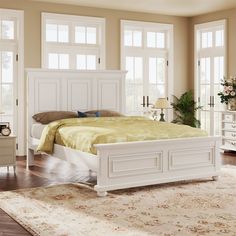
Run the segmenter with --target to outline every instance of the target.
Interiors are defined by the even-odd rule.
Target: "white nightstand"
[[[14,170],[14,174],[15,173],[16,167],[16,137],[14,136],[0,136],[0,167],[7,167],[9,171],[9,166],[13,166]]]

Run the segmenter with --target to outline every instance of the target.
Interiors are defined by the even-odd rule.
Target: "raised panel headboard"
[[[97,109],[109,109],[124,113],[125,111],[125,91],[124,82],[126,71],[99,70],[93,71],[62,70],[34,69],[26,69],[27,76],[28,96],[27,95],[28,121],[28,125],[33,124],[32,116],[37,113],[47,111],[53,110],[76,111],[78,110],[83,111]]]

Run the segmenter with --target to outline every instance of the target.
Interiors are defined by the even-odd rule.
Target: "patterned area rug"
[[[0,207],[29,231],[34,235],[78,236],[103,235],[111,236],[120,235],[131,236],[161,235],[165,236],[206,235],[224,235],[231,236],[236,235],[236,169],[232,168],[222,169],[222,175],[219,181],[204,181],[159,185],[112,192],[106,197],[102,198],[98,198],[95,193],[89,186],[72,184],[60,185],[47,187],[5,192],[0,193]]]

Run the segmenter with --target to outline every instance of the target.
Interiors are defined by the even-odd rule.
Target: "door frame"
[[[216,27],[220,25],[223,25],[224,27],[224,72],[225,76],[228,76],[228,66],[227,49],[228,45],[227,36],[227,20],[225,19],[220,20],[212,21],[194,25],[194,98],[197,103],[199,103],[198,96],[199,98],[198,90],[199,80],[198,76],[199,77],[198,52],[198,42],[200,41],[199,36],[199,30],[207,28]],[[198,112],[197,115],[198,119],[200,118],[199,116],[200,112]],[[209,112],[212,113],[211,109],[210,108]]]
[[[174,93],[174,25],[172,24],[167,24],[155,22],[136,21],[126,20],[120,20],[120,66],[121,70],[125,70],[125,52],[126,50],[124,44],[124,30],[126,25],[133,27],[142,28],[143,33],[144,33],[148,30],[158,27],[158,30],[166,30],[168,33],[168,41],[166,42],[168,46],[168,57],[167,55],[168,65],[166,70],[167,76],[167,86],[166,90],[167,94],[165,95],[168,97],[170,104],[173,100],[172,96]],[[167,109],[168,115],[168,120],[172,120],[173,118],[173,113],[172,109]],[[144,67],[143,74],[145,69],[149,66],[144,64],[143,65],[143,69]],[[141,57],[145,58],[148,57],[146,53]],[[143,37],[141,41],[145,44],[146,42]],[[137,47],[136,51],[140,51]],[[141,49],[143,49],[143,47],[140,48]]]
[[[16,42],[17,47],[15,53],[16,59],[15,57],[15,62],[16,70],[13,72],[17,75],[14,79],[18,80],[14,82],[14,89],[16,93],[17,94],[14,94],[15,103],[14,110],[16,113],[16,125],[17,145],[18,149],[16,151],[16,155],[20,156],[24,156],[26,153],[26,140],[25,135],[26,131],[25,106],[25,94],[24,65],[24,12],[23,10],[19,10],[5,9],[0,8],[0,13],[4,18],[4,16],[8,17],[12,17],[16,18],[17,30],[17,44]]]

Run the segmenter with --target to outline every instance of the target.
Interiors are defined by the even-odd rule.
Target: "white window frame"
[[[228,69],[227,50],[227,22],[226,18],[221,20],[214,21],[198,24],[197,23],[194,27],[194,98],[198,103],[200,106],[199,101],[199,68],[198,64],[199,56],[213,56],[217,55],[217,56],[221,54],[224,58],[224,76],[228,75],[227,67]],[[199,31],[201,31],[205,30],[220,27],[218,26],[223,26],[224,30],[224,47],[223,49],[219,47],[202,48],[200,52],[199,51],[199,45],[201,45]],[[212,122],[211,120],[210,122],[210,130],[211,134],[209,135],[213,135],[214,129]],[[197,115],[199,118],[200,112],[198,110]],[[214,46],[214,38],[213,36],[212,43]],[[211,71],[211,74],[213,74],[213,71]],[[212,112],[212,110],[209,111]]]
[[[56,51],[57,49],[57,53],[65,53],[69,54],[70,61],[69,64],[69,69],[76,69],[76,65],[75,52],[86,52],[86,54],[92,53],[98,56],[97,66],[99,64],[98,69],[105,69],[106,65],[106,60],[105,47],[106,43],[105,38],[106,40],[105,33],[105,18],[94,17],[82,16],[71,15],[61,14],[47,13],[43,12],[41,15],[41,55],[42,53],[41,62],[42,68],[48,68],[48,62],[47,53],[49,50]],[[69,25],[69,43],[50,42],[46,42],[46,21],[50,21],[56,24],[61,23],[63,24],[63,22]],[[85,26],[89,26],[93,25],[96,26],[99,32],[97,40],[99,43],[95,45],[83,44],[85,45],[75,43],[71,41],[75,37],[73,28],[77,25]],[[71,60],[72,57],[75,60]],[[63,48],[61,47],[63,44]]]
[[[194,27],[194,89],[196,102],[198,99],[197,89],[198,87],[198,73],[199,75],[198,68],[198,53],[199,49],[198,46],[199,36],[198,31],[201,30],[205,30],[203,29],[218,27],[219,25],[223,25],[224,29],[224,49],[223,53],[225,65],[223,66],[225,66],[224,71],[225,69],[225,75],[227,75],[227,20],[226,19],[220,20],[204,23],[200,24],[196,24]],[[222,51],[222,49],[218,49],[214,47],[213,49],[209,48],[201,49],[202,53],[203,56],[204,54],[204,50],[207,54],[205,55],[209,55],[209,51],[212,51],[213,56],[217,50]]]
[[[129,55],[141,55],[136,52],[143,51],[143,56],[145,57],[150,54],[150,51],[152,51],[154,55],[159,55],[163,56],[167,58],[168,64],[167,70],[166,93],[166,97],[168,97],[170,103],[173,99],[172,96],[174,93],[173,89],[174,87],[174,32],[174,28],[173,24],[168,24],[149,22],[137,21],[121,20],[120,24],[121,30],[120,46],[121,50],[121,56],[120,65],[122,70],[125,70],[126,66],[125,65],[125,57]],[[143,42],[142,47],[129,47],[124,45],[124,32],[126,27],[131,28],[136,28],[143,31],[143,35],[148,32],[152,31],[154,32],[158,32],[162,31],[167,32],[168,36],[165,42],[165,49],[159,48],[146,48],[147,43],[143,36],[142,41]],[[171,120],[173,117],[173,112],[168,108],[168,120]],[[168,48],[168,55],[166,55],[166,51]],[[144,65],[144,68],[148,66]],[[142,48],[145,46],[146,49]]]
[[[14,33],[14,40],[6,40],[6,44],[10,47],[15,47],[15,52],[18,58],[16,62],[16,75],[17,81],[14,82],[14,89],[15,93],[14,100],[15,98],[14,108],[16,117],[15,118],[16,123],[15,124],[15,129],[17,137],[17,144],[18,148],[15,153],[20,156],[24,156],[26,153],[26,142],[25,135],[26,131],[25,126],[25,95],[24,97],[25,92],[24,69],[24,11],[20,10],[4,9],[0,9],[0,16],[5,19],[9,18],[9,19],[13,18],[17,19],[16,21]],[[16,26],[17,28],[19,30],[16,30]]]

